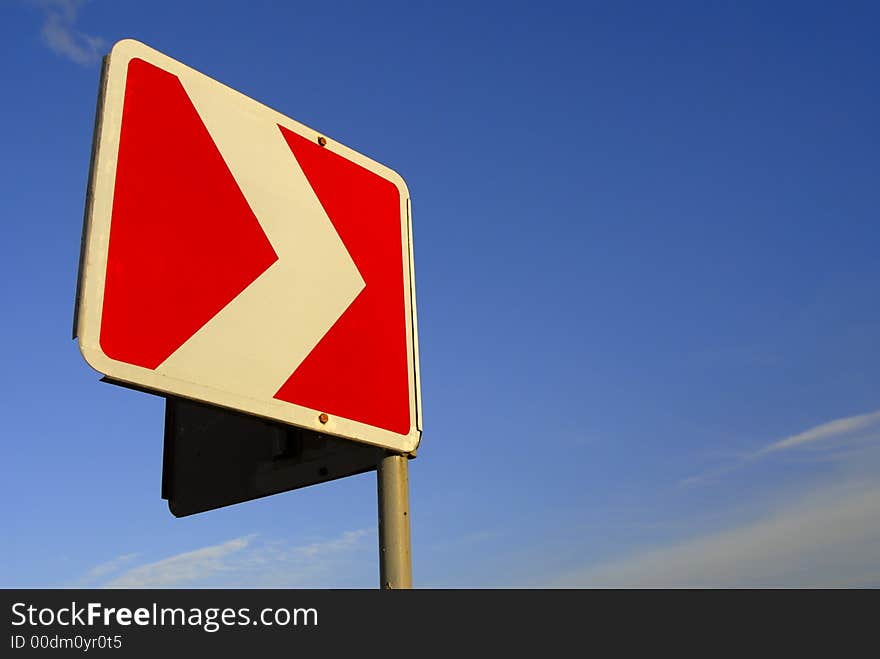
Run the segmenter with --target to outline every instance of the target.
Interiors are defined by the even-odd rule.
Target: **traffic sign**
[[[399,452],[414,451],[422,434],[409,192],[396,172],[311,129],[138,42],[126,39],[116,44],[104,64],[83,240],[75,329],[85,361],[109,378],[132,386],[215,405]]]

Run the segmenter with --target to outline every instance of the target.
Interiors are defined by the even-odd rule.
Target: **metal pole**
[[[408,458],[403,455],[388,453],[379,461],[377,476],[379,523],[380,585],[381,589],[410,589],[412,585],[412,578],[408,489]]]

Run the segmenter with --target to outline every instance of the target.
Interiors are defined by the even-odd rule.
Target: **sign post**
[[[380,581],[380,587],[384,589],[411,589],[412,583],[410,525],[408,486],[408,458],[402,455],[388,453],[380,461],[377,474],[379,519]]]

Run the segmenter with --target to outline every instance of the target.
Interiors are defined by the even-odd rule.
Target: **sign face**
[[[409,193],[402,178],[390,169],[134,40],[119,41],[105,60],[86,213],[75,329],[82,355],[94,369],[122,383],[227,408],[396,451],[414,451],[422,435]]]

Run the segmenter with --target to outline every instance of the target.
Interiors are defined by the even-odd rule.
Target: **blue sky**
[[[2,413],[0,586],[196,586],[374,587],[378,584],[375,477],[369,474],[178,520],[160,498],[163,414],[162,399],[102,384],[69,338],[100,56],[119,38],[133,37],[398,170],[412,193],[425,431],[418,458],[410,464],[415,586],[427,587],[739,586],[880,585],[880,227],[880,103],[878,10],[873,3],[458,3],[109,2],[3,1],[1,212],[4,220]]]

